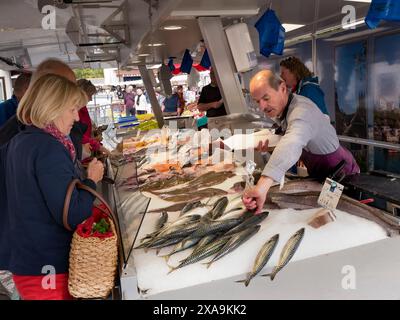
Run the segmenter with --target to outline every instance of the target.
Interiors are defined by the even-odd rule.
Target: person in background
[[[83,106],[79,111],[79,121],[87,126],[87,128],[83,135],[82,141],[83,153],[86,157],[82,156],[83,159],[89,157],[93,151],[96,152],[98,151],[107,154],[111,153],[107,149],[103,147],[97,139],[93,137],[92,122],[88,111],[86,106]],[[92,97],[97,92],[96,88],[91,81],[84,79],[79,79],[77,82],[78,86],[87,94],[88,102],[92,101]]]
[[[250,80],[250,92],[252,97],[259,106],[260,110],[264,112],[268,117],[274,120],[279,127],[275,132],[282,136],[268,161],[256,186],[246,190],[243,196],[243,202],[248,210],[255,210],[256,215],[261,212],[268,192],[274,182],[280,182],[284,178],[285,172],[300,159],[305,163],[310,177],[322,180],[334,173],[338,164],[344,161],[344,166],[340,172],[346,177],[360,173],[360,169],[351,153],[340,145],[335,129],[329,122],[329,120],[311,100],[299,95],[290,93],[284,81],[269,70],[261,70]],[[262,151],[267,150],[268,140],[261,147]]]
[[[186,102],[184,98],[183,87],[182,85],[178,85],[177,88],[176,93],[178,96],[178,100],[179,102],[177,111],[179,116],[180,115],[181,115],[185,108],[185,106]]]
[[[164,103],[165,97],[161,94],[161,90],[160,88],[156,88],[155,92],[158,103],[161,108],[163,105],[163,101]]]
[[[22,98],[28,88],[31,78],[31,73],[21,73],[15,81],[13,94],[11,98],[1,103],[0,104],[0,127],[4,125],[7,121],[9,119],[16,114],[17,107],[19,102]]]
[[[197,107],[200,112],[206,111],[207,118],[213,117],[217,117],[227,115],[223,101],[213,69],[210,72],[210,77],[211,83],[203,88],[199,98]]]
[[[308,98],[312,100],[323,113],[329,116],[325,102],[324,97],[324,93],[320,87],[318,81],[318,77],[314,76],[310,70],[297,58],[293,56],[290,56],[280,62],[281,78],[285,81],[287,86],[290,88],[291,92]]]
[[[170,113],[177,113],[177,115],[180,115],[183,110],[181,107],[182,103],[179,92],[182,92],[183,88],[182,86],[176,86],[178,87],[174,88],[174,93],[171,95],[166,97],[166,98],[163,103],[162,110],[163,112]],[[184,102],[183,100],[183,104],[184,106]]]
[[[136,92],[135,101],[134,101],[137,114],[146,114],[148,110],[147,101],[142,89],[140,88],[138,88]]]
[[[6,228],[12,247],[8,261],[8,265],[19,293],[23,300],[37,299],[42,300],[52,299],[61,300],[73,298],[68,294],[68,281],[69,251],[73,233],[63,227],[63,211],[64,201],[68,186],[73,179],[80,178],[74,167],[76,152],[69,135],[74,122],[79,120],[78,109],[88,101],[85,93],[74,83],[58,75],[48,74],[39,78],[30,86],[17,111],[18,120],[25,125],[25,129],[12,139],[8,146],[5,165],[5,178],[7,186],[8,224]],[[94,198],[88,191],[74,189],[68,212],[68,222],[73,229],[91,215]],[[89,164],[86,179],[81,182],[94,189],[103,176],[104,168],[102,163],[94,159]],[[53,266],[55,273],[55,288],[47,289],[43,287],[44,278],[48,276],[43,270],[43,266]]]
[[[134,116],[136,115],[135,98],[135,94],[133,86],[128,86],[124,95],[124,100],[126,112],[126,116]]]
[[[122,89],[120,85],[117,85],[116,88],[116,94],[118,99],[123,100],[124,98],[124,91],[123,93]]]

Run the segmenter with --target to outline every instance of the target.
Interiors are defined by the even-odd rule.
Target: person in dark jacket
[[[17,118],[26,128],[12,139],[7,146],[5,165],[5,180],[7,187],[7,208],[6,212],[8,223],[5,229],[9,241],[12,245],[8,262],[8,268],[12,273],[18,291],[22,299],[71,299],[68,290],[68,262],[72,233],[64,228],[62,214],[67,187],[72,180],[80,177],[74,166],[76,151],[69,137],[74,122],[79,120],[78,109],[88,101],[85,93],[73,82],[59,75],[47,74],[34,81],[21,101],[17,111]],[[68,213],[68,223],[73,229],[92,214],[93,196],[86,191],[74,189]],[[102,178],[104,170],[103,164],[95,159],[88,165],[87,178],[81,182],[93,189]],[[48,277],[49,270],[54,273],[54,287],[46,288],[42,285]]]
[[[291,92],[308,98],[314,102],[323,113],[329,116],[325,102],[324,97],[324,93],[320,87],[318,81],[318,77],[313,76],[312,72],[304,65],[304,63],[294,56],[290,56],[280,62],[281,77],[286,83]]]
[[[20,132],[25,130],[26,126],[17,119],[16,115],[13,115],[0,129],[0,194],[2,195],[0,198],[0,281],[5,287],[11,287],[10,294],[14,299],[17,295],[11,285],[7,285],[12,281],[12,275],[7,271],[10,252],[12,246],[7,239],[5,229],[4,229],[7,224],[7,215],[1,213],[6,212],[7,203],[5,179],[5,169],[3,169],[5,165],[5,156],[9,141]],[[56,74],[66,78],[75,83],[76,79],[74,72],[63,61],[51,58],[45,60],[39,64],[35,72],[31,78],[31,83],[46,74]],[[86,126],[77,122],[75,122],[70,134],[70,137],[74,145],[76,151],[77,159],[81,159],[82,150],[82,146],[81,142],[83,134],[86,130]],[[79,163],[78,161],[75,162],[76,168],[80,168]],[[81,176],[85,174],[80,170]]]
[[[26,91],[29,85],[31,78],[31,73],[21,73],[15,81],[13,94],[12,98],[1,103],[0,104],[0,127],[6,123],[8,119],[15,115],[19,102],[22,98]]]

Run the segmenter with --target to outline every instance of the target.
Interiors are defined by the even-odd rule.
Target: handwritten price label
[[[344,186],[337,182],[331,179],[327,178],[325,182],[319,197],[318,200],[318,204],[325,208],[332,210],[336,209],[338,203],[344,188]]]

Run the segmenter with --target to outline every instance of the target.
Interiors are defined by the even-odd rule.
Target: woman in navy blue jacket
[[[8,262],[8,268],[13,274],[13,278],[20,295],[23,299],[67,299],[71,298],[68,292],[68,261],[72,233],[63,227],[62,214],[67,187],[72,180],[80,177],[75,168],[76,152],[69,135],[74,122],[79,120],[78,109],[86,104],[87,100],[85,93],[74,83],[58,75],[48,74],[39,78],[30,86],[17,111],[17,118],[26,126],[26,130],[21,132],[10,141],[7,150],[5,165],[7,192],[7,208],[8,222],[7,235],[12,246],[11,253]],[[94,198],[88,192],[76,189],[73,193],[69,209],[68,222],[73,229],[80,223],[91,215]],[[88,166],[87,179],[82,182],[93,189],[102,178],[104,169],[102,163],[94,159]]]
[[[318,81],[318,77],[313,76],[310,70],[297,58],[293,56],[290,56],[280,62],[281,77],[285,81],[287,86],[292,92],[306,97],[313,101],[323,113],[329,116],[325,102],[324,97],[324,93],[320,87]]]

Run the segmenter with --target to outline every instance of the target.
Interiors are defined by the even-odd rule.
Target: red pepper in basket
[[[113,233],[110,227],[109,216],[103,211],[107,210],[105,206],[99,204],[99,207],[93,207],[92,212],[92,216],[87,219],[82,223],[77,226],[76,232],[82,237],[86,238],[90,237],[105,238],[112,237]]]

